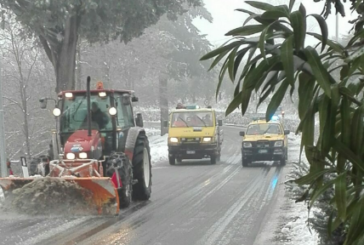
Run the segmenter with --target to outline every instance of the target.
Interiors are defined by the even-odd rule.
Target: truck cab
[[[210,107],[206,108],[201,108],[198,106],[192,105],[183,107],[179,106],[169,114],[169,121],[164,123],[168,128],[168,140],[169,162],[171,165],[175,165],[176,159],[178,163],[185,159],[197,159],[210,158],[211,164],[215,164],[217,160],[219,160],[221,152],[221,147],[223,140],[222,120],[217,120],[216,115],[216,111]]]
[[[287,135],[291,132],[288,130],[284,130],[284,126],[282,118],[281,118],[276,115],[274,115],[270,121],[266,121],[265,117],[259,118],[253,118],[252,122],[248,126],[246,132],[241,130],[240,135],[242,138],[242,163],[243,167],[247,166],[251,163],[255,161],[279,161],[281,165],[285,165],[288,157],[288,146]]]

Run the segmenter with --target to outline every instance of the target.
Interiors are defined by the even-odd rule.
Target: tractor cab
[[[54,116],[56,116],[59,123],[59,140],[62,148],[61,151],[67,152],[64,157],[66,159],[99,159],[103,156],[107,156],[114,151],[124,151],[126,137],[130,128],[137,126],[142,127],[143,125],[141,114],[134,118],[133,113],[132,103],[139,100],[134,95],[133,91],[127,90],[110,90],[104,89],[102,82],[98,82],[95,90],[85,91],[63,91],[58,94],[58,100],[57,105],[53,112]],[[93,138],[95,142],[91,142],[87,137]],[[90,126],[88,123],[88,115],[90,118]],[[87,132],[90,128],[90,134]],[[87,96],[88,92],[90,96]],[[90,100],[88,105],[88,99]]]

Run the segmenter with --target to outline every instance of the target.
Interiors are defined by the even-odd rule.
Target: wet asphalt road
[[[282,176],[283,168],[275,165],[256,165],[242,169],[241,161],[239,129],[232,127],[224,127],[224,139],[221,161],[215,165],[210,165],[209,160],[193,161],[185,161],[181,164],[174,166],[170,166],[167,161],[156,164],[153,169],[153,190],[151,199],[146,202],[133,203],[131,207],[122,211],[118,217],[91,217],[71,218],[59,217],[50,219],[46,217],[31,218],[0,215],[0,244],[123,244],[138,245],[148,244],[152,245],[221,244],[252,245],[264,221],[265,216],[276,199],[275,193],[278,181]]]

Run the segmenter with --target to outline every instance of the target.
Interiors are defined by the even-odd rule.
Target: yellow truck
[[[281,166],[285,165],[288,158],[288,146],[287,135],[291,132],[288,130],[284,130],[283,122],[281,117],[274,115],[268,123],[265,119],[265,117],[255,118],[253,120],[248,126],[246,132],[241,131],[239,135],[243,137],[241,150],[242,152],[242,166],[247,167],[251,163],[255,161],[279,161]]]
[[[168,127],[168,140],[169,162],[171,165],[175,165],[177,159],[178,164],[184,159],[197,159],[210,158],[211,164],[215,164],[220,159],[221,147],[223,140],[222,120],[217,120],[216,115],[216,111],[210,107],[204,108],[194,105],[190,106],[177,106],[177,108],[170,113],[169,122],[165,121],[163,126]]]

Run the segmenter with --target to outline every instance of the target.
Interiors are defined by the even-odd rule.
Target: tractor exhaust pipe
[[[89,75],[87,78],[87,89],[86,93],[87,99],[87,122],[88,136],[91,136],[91,116],[90,95],[91,97],[90,92],[90,81],[91,79]]]

